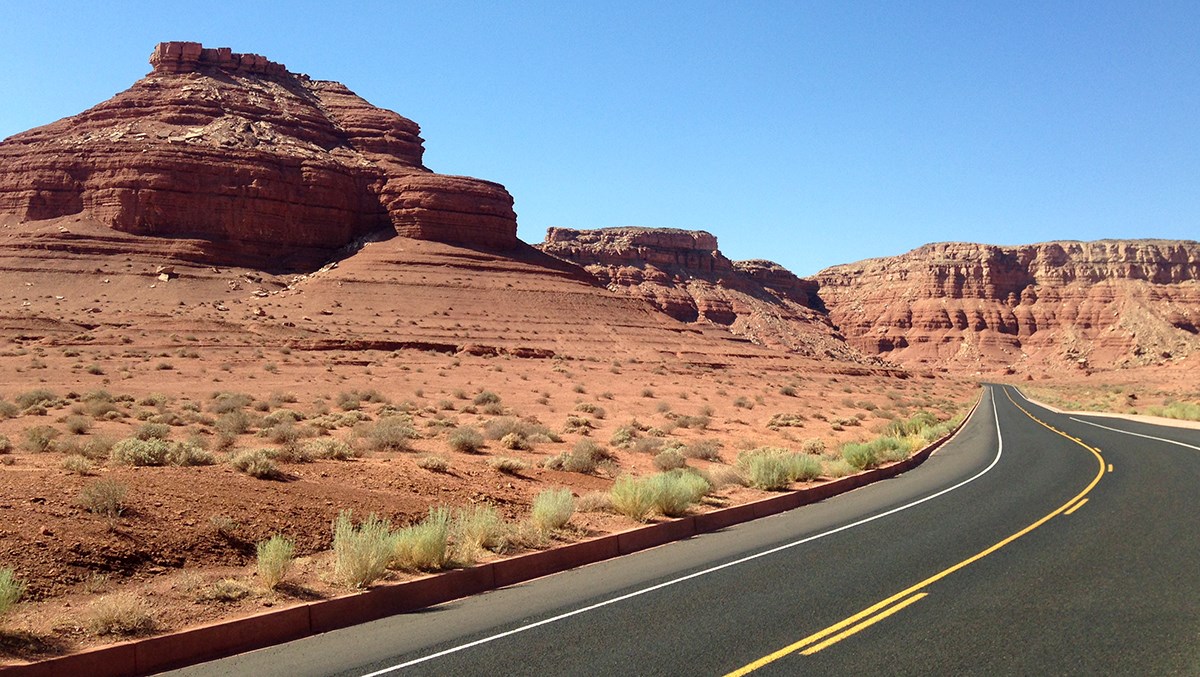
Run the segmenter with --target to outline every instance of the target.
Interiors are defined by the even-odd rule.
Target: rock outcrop
[[[129,234],[207,241],[215,253],[243,252],[248,260],[239,263],[279,266],[307,265],[360,238],[381,233],[498,249],[512,248],[517,242],[512,198],[501,185],[476,179],[435,174],[422,164],[423,144],[417,124],[393,112],[374,107],[339,83],[309,79],[261,56],[203,47],[197,43],[160,43],[149,60],[154,70],[127,90],[83,113],[0,141],[0,212],[30,222],[70,216],[93,221]]]
[[[800,279],[776,263],[760,260],[733,262],[720,253],[715,236],[704,231],[626,227],[589,230],[550,228],[540,250],[582,266],[612,291],[644,299],[678,321],[719,326],[761,345],[815,357],[828,357],[859,362],[874,362],[848,346],[824,314],[814,282]]]
[[[1059,368],[1066,364],[1084,368],[1107,368],[1166,362],[1200,352],[1200,243],[1181,241],[1110,241],[1056,242],[1014,247],[956,243],[929,244],[903,255],[832,267],[817,274],[821,295],[832,321],[858,349],[910,366],[937,365],[958,369],[1006,367],[1016,371]]]

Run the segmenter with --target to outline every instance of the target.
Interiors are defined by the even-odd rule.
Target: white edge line
[[[995,401],[994,387],[989,386],[998,441],[997,452],[991,463],[977,474],[957,484],[915,501],[828,531],[810,536],[735,560],[584,607],[460,645],[397,665],[363,675],[362,677],[377,677],[418,664],[569,618],[661,589],[779,552],[866,524],[911,508],[960,488],[974,481],[994,468],[1002,456],[1003,444]]]
[[[1152,436],[1111,427],[1103,425],[1071,416],[1070,419],[1077,422],[1119,433],[1158,441],[1176,445],[1200,451],[1200,447],[1169,439]]]

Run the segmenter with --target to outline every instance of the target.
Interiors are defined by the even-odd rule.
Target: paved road
[[[1108,418],[1062,416],[1032,404],[1010,387],[988,386],[979,408],[960,434],[917,470],[796,511],[449,604],[178,671],[177,675],[368,675],[622,674],[719,675],[753,668],[756,675],[811,674],[1075,674],[1200,675],[1200,522],[1195,516],[1200,485],[1200,431],[1160,427]]]

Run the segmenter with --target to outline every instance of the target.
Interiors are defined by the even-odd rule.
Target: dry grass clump
[[[448,443],[452,450],[463,453],[476,453],[481,449],[484,443],[483,435],[477,429],[472,426],[460,426],[451,432],[448,438]]]
[[[493,392],[485,390],[475,396],[472,401],[473,404],[479,406],[493,404],[498,404],[501,402],[501,398]]]
[[[650,486],[654,497],[653,507],[663,515],[669,517],[677,517],[686,514],[690,507],[697,502],[713,488],[708,480],[698,473],[682,469],[678,469],[657,474],[644,479]]]
[[[568,489],[547,489],[538,494],[533,501],[530,518],[531,523],[541,532],[548,533],[566,525],[574,511],[575,507],[574,497]]]
[[[123,592],[102,597],[91,604],[86,612],[86,625],[95,635],[110,635],[131,636],[148,633],[154,630],[156,624],[144,600],[133,593]]]
[[[561,438],[545,426],[533,421],[522,420],[511,416],[493,418],[484,424],[484,434],[487,439],[501,440],[512,435],[531,443],[561,442]]]
[[[608,492],[598,491],[591,491],[580,496],[576,502],[576,509],[580,512],[610,512],[614,509],[611,496]]]
[[[333,524],[334,573],[337,580],[350,587],[363,588],[385,575],[395,549],[395,540],[389,520],[378,518],[373,512],[357,527],[353,524],[351,511],[347,510],[339,513]]]
[[[19,602],[25,591],[27,585],[21,580],[16,578],[12,568],[5,567],[0,569],[0,616],[2,616],[11,608]]]
[[[63,421],[64,425],[69,432],[76,435],[86,434],[92,428],[92,419],[79,415],[72,415],[67,417]]]
[[[110,460],[113,464],[139,466],[160,466],[165,464],[170,447],[167,442],[157,438],[148,439],[129,438],[118,441],[114,444],[110,452]]]
[[[200,590],[196,596],[196,601],[207,602],[236,602],[249,596],[251,592],[250,586],[243,581],[233,578],[222,578]]]
[[[0,434],[0,454],[8,454],[12,452],[13,446],[11,440],[6,436]]]
[[[14,397],[14,402],[16,406],[22,410],[28,411],[37,407],[48,407],[57,403],[58,397],[52,391],[45,389],[35,389],[21,393]]]
[[[801,448],[802,453],[813,455],[823,455],[827,450],[824,440],[817,438],[810,438],[803,441]]]
[[[426,571],[438,570],[444,568],[449,559],[448,543],[450,532],[451,514],[447,508],[430,508],[427,517],[419,523],[403,528],[395,533],[393,555],[389,565],[404,569]]]
[[[513,450],[528,450],[532,449],[532,445],[528,439],[519,433],[513,432],[505,435],[501,438],[500,443],[503,448]]]
[[[682,468],[686,466],[686,458],[677,448],[670,448],[661,452],[654,457],[653,462],[656,469],[660,471],[667,471]]]
[[[646,522],[654,507],[655,503],[654,488],[642,480],[628,475],[621,475],[615,482],[610,491],[611,506],[618,512],[640,522]]]
[[[703,439],[689,443],[682,449],[682,453],[685,457],[715,462],[721,462],[720,453],[721,444],[715,440]]]
[[[274,590],[283,580],[294,563],[295,551],[295,542],[281,535],[276,534],[269,539],[256,543],[257,569],[260,578],[268,589]]]
[[[103,478],[95,481],[83,487],[78,497],[78,502],[80,506],[93,513],[104,517],[113,518],[118,518],[125,508],[124,500],[127,494],[127,487],[122,483],[112,478]]]
[[[170,435],[170,426],[163,423],[144,423],[135,430],[134,437],[139,440],[166,440]]]
[[[89,459],[80,454],[71,454],[64,458],[62,465],[64,469],[70,472],[85,476],[92,474],[93,470],[93,464]]]

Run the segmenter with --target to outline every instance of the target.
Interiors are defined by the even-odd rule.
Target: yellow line
[[[927,596],[929,593],[922,592],[908,598],[901,602],[837,635],[802,651],[802,655],[812,655],[886,618]]]
[[[842,621],[729,673],[725,677],[735,677],[747,674],[839,631],[914,593],[993,553],[1034,530],[1065,511],[1071,506],[1085,497],[1098,483],[1106,472],[1105,463],[1098,450],[1040,420],[1018,404],[1005,389],[1007,398],[1029,418],[1056,433],[1075,442],[1095,455],[1099,464],[1099,472],[1081,492],[1058,508],[1026,527],[984,550]]]
[[[1107,469],[1109,473],[1113,472],[1114,468],[1113,464],[1109,463]]]
[[[1086,503],[1088,502],[1088,498],[1084,498],[1081,500],[1072,507],[1065,512],[1064,515],[1070,515],[1080,508]]]

